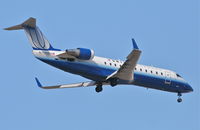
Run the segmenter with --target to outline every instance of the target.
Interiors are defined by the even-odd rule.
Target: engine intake
[[[84,48],[78,48],[76,49],[72,49],[66,50],[67,54],[68,54],[82,60],[90,60],[94,58],[94,51],[90,49]]]

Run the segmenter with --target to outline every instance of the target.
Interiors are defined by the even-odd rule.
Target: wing
[[[65,88],[69,88],[84,87],[95,86],[98,84],[94,81],[91,81],[78,83],[70,84],[59,85],[51,86],[42,86],[38,79],[36,77],[35,79],[38,86],[39,87],[45,89],[54,89]],[[108,85],[108,83],[103,83],[103,85]]]
[[[130,54],[128,55],[126,60],[122,66],[116,71],[107,77],[107,80],[111,78],[118,78],[124,80],[132,80],[134,79],[133,75],[134,71],[134,69],[140,56],[141,52],[141,49],[140,51],[134,39],[132,39],[133,44],[133,48],[134,48]]]

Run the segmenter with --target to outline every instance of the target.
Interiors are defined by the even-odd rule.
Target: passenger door
[[[171,73],[169,71],[165,71],[165,84],[169,84],[170,86],[171,82]]]

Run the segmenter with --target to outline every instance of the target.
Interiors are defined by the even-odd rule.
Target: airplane
[[[35,78],[38,87],[45,89],[73,88],[78,87],[83,87],[96,86],[95,89],[96,92],[101,92],[104,85],[110,85],[113,87],[117,85],[133,85],[165,91],[176,93],[178,97],[177,102],[182,102],[182,93],[192,92],[193,88],[177,73],[173,71],[145,65],[137,64],[142,51],[138,47],[134,39],[132,39],[133,48],[129,55],[127,56],[125,61],[117,60],[95,56],[94,50],[86,48],[81,48],[61,50],[53,47],[40,30],[36,23],[36,19],[31,17],[21,24],[6,28],[4,30],[18,30],[22,29],[26,31],[25,32],[33,49],[32,53],[37,59],[61,70],[87,78],[92,81],[70,84],[59,85],[49,86],[43,86],[37,78]]]

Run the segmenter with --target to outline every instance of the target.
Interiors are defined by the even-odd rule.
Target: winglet
[[[132,37],[133,48],[135,49],[139,49],[134,39]]]
[[[36,82],[38,86],[38,87],[42,88],[42,86],[38,79],[35,77]]]

